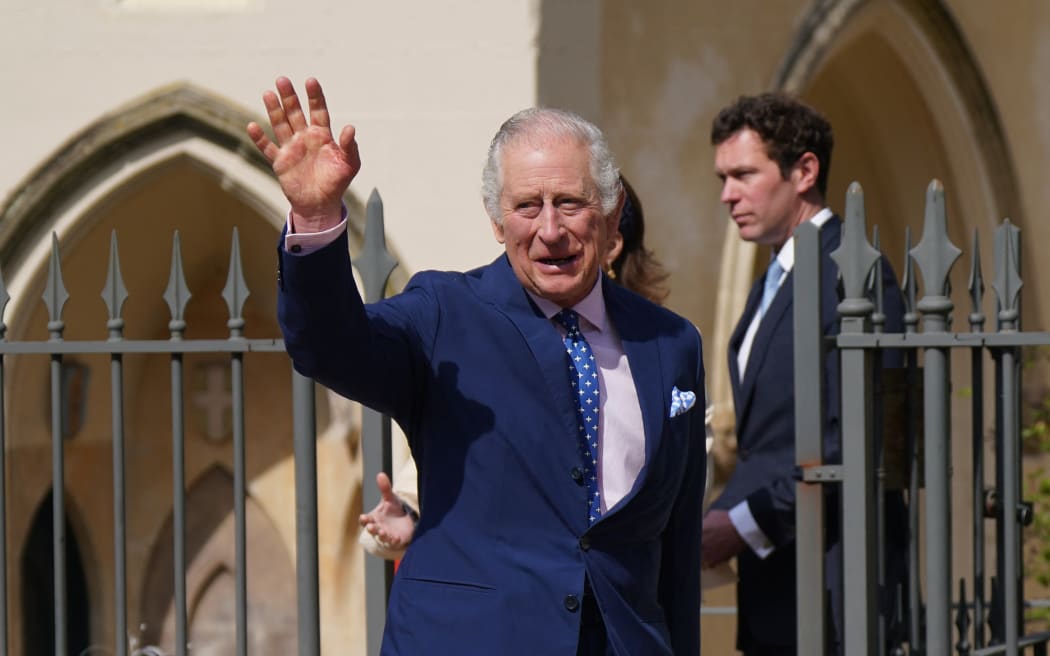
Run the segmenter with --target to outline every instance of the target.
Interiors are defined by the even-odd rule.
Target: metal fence
[[[58,239],[53,235],[47,280],[43,297],[48,313],[49,340],[8,342],[3,314],[11,298],[0,275],[0,389],[4,389],[7,355],[37,355],[50,358],[51,442],[53,576],[53,641],[55,654],[70,654],[67,602],[66,501],[60,490],[64,489],[66,459],[63,443],[63,358],[75,354],[103,354],[109,356],[111,381],[114,545],[113,562],[115,644],[103,650],[120,656],[159,653],[154,646],[135,647],[128,628],[126,548],[125,415],[124,355],[132,354],[162,354],[170,358],[172,480],[173,484],[173,587],[175,654],[184,656],[187,652],[185,418],[183,357],[187,354],[221,354],[228,357],[232,391],[232,439],[235,585],[236,655],[246,655],[248,623],[246,565],[244,356],[254,353],[284,352],[283,339],[245,339],[242,309],[249,292],[242,271],[238,232],[234,228],[226,286],[222,294],[229,311],[227,339],[185,339],[185,310],[191,294],[186,282],[178,232],[174,236],[169,284],[163,296],[170,310],[169,339],[135,340],[124,339],[123,307],[128,296],[122,276],[116,234],[111,235],[107,283],[101,293],[108,311],[108,340],[74,341],[64,339],[63,309],[69,298],[63,279]],[[292,372],[292,398],[294,451],[298,654],[315,656],[320,653],[317,479],[315,393],[313,381]],[[363,251],[355,260],[368,301],[381,298],[395,263],[385,249],[382,201],[374,191],[367,206],[367,229]],[[9,597],[7,538],[9,497],[7,474],[6,396],[0,394],[0,656],[7,656],[11,645],[8,622]],[[377,653],[385,615],[386,594],[393,572],[391,565],[370,557],[366,562],[369,653]],[[363,416],[362,454],[365,472],[390,471],[390,420],[366,410]],[[365,485],[364,503],[367,508],[379,501],[374,486]]]
[[[823,485],[841,485],[844,556],[844,654],[980,655],[1016,654],[1026,647],[1046,655],[1050,633],[1024,634],[1021,529],[1032,511],[1021,499],[1020,407],[1020,348],[1050,344],[1050,334],[1020,331],[1020,232],[1006,220],[995,232],[996,332],[983,332],[983,285],[975,234],[970,276],[970,333],[949,333],[952,306],[948,274],[960,252],[948,239],[942,189],[936,181],[929,188],[923,237],[915,248],[908,247],[902,282],[906,308],[904,334],[881,332],[881,292],[871,271],[881,254],[868,242],[861,190],[853,185],[848,196],[843,241],[836,256],[842,278],[841,331],[829,344],[822,339],[819,302],[809,291],[819,288],[821,257],[816,229],[806,224],[797,229],[795,283],[796,362],[820,362],[829,347],[838,350],[841,366],[843,463],[822,464],[822,367],[796,367],[797,457],[801,473],[798,498],[799,654],[826,654],[827,617],[823,552],[825,517]],[[283,352],[281,339],[245,339],[242,310],[247,293],[235,229],[224,297],[229,310],[227,339],[184,339],[184,311],[191,295],[184,278],[178,234],[174,239],[170,279],[164,298],[171,312],[168,340],[125,340],[122,307],[127,298],[115,235],[111,240],[108,278],[102,295],[108,310],[106,341],[65,341],[62,313],[68,297],[62,278],[58,242],[54,237],[44,299],[49,316],[47,341],[6,341],[3,314],[10,298],[0,277],[0,390],[4,386],[5,356],[31,354],[50,357],[52,488],[61,491],[64,478],[62,361],[72,354],[105,354],[110,358],[114,519],[115,655],[127,656],[125,466],[123,357],[128,354],[167,354],[171,372],[175,639],[178,656],[187,654],[183,360],[187,353],[217,353],[229,356],[232,388],[237,655],[247,654],[245,499],[244,357],[253,352]],[[886,481],[882,446],[886,437],[876,412],[889,400],[877,384],[879,363],[875,355],[883,349],[902,349],[907,359],[904,430],[906,489],[910,500],[910,580],[896,595],[908,601],[909,617],[887,618],[879,602],[881,552],[885,543],[880,500]],[[320,654],[315,404],[313,382],[293,373],[298,651],[303,656]],[[971,353],[973,471],[974,485],[972,504],[973,569],[952,584],[950,356],[952,348]],[[385,249],[382,202],[374,191],[368,203],[364,248],[354,259],[368,302],[382,298],[395,263]],[[55,654],[67,654],[63,494],[52,494]],[[0,397],[0,656],[8,654],[7,443],[4,400]],[[389,563],[368,557],[366,567],[368,652],[378,653],[392,568]],[[361,424],[364,472],[391,471],[390,420],[366,410]],[[995,463],[984,463],[983,371],[986,351],[995,362]],[[985,554],[985,517],[994,516],[995,554]],[[379,500],[366,475],[363,503],[367,509]],[[925,293],[917,300],[915,267],[921,269]],[[893,622],[905,629],[898,639],[886,632]],[[994,485],[986,488],[985,471],[994,471]],[[919,561],[919,541],[925,542],[926,562]],[[985,572],[985,561],[994,561],[994,575]],[[920,517],[920,486],[926,506]]]
[[[861,187],[854,183],[847,194],[845,226],[840,247],[832,254],[841,275],[840,333],[827,341],[822,337],[819,299],[811,291],[819,288],[822,261],[817,228],[807,224],[796,230],[795,301],[795,362],[822,362],[829,349],[837,350],[840,372],[842,463],[823,463],[823,367],[795,367],[797,460],[800,473],[797,509],[799,654],[826,654],[830,615],[826,599],[824,486],[840,486],[843,563],[842,645],[844,654],[927,654],[931,656],[1017,654],[1026,648],[1045,656],[1050,633],[1025,633],[1021,528],[1031,520],[1031,505],[1021,501],[1021,348],[1050,345],[1050,333],[1020,331],[1020,232],[1006,219],[994,232],[996,331],[984,332],[983,283],[976,231],[973,239],[968,288],[971,303],[968,332],[951,332],[950,269],[962,253],[948,237],[943,188],[936,180],[928,187],[922,238],[914,248],[907,232],[902,287],[905,309],[903,334],[883,333],[881,277],[871,274],[880,258],[877,229],[873,246],[868,240]],[[908,505],[908,583],[880,595],[887,536],[882,502],[891,472],[889,442],[901,444],[900,472]],[[973,549],[973,571],[953,572],[951,477],[972,477],[974,483],[968,531]],[[994,463],[985,463],[985,354],[994,361]],[[971,434],[952,433],[951,387],[971,387]],[[885,349],[898,349],[904,354],[903,394],[890,395],[879,355]],[[952,470],[953,440],[972,449],[972,471]],[[951,376],[951,352],[960,349],[970,355],[969,381]],[[896,598],[908,616],[888,617],[886,598]],[[986,520],[994,520],[994,553],[986,553]],[[903,418],[896,434],[883,420],[894,412]],[[917,298],[916,267],[922,272],[923,295]],[[925,545],[925,558],[920,560],[920,543]]]

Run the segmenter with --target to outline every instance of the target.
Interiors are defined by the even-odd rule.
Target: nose
[[[552,243],[558,241],[562,235],[563,229],[562,219],[560,214],[553,204],[549,203],[545,203],[537,220],[539,221],[538,232],[540,239],[547,243]]]
[[[720,197],[720,202],[727,205],[736,202],[739,198],[738,190],[732,179],[728,178],[723,181],[721,194]]]

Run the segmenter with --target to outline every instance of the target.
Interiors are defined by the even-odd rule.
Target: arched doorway
[[[49,492],[36,508],[20,558],[23,648],[24,654],[55,654],[55,618],[53,528],[53,492]],[[91,609],[88,596],[88,586],[77,535],[67,516],[64,522],[65,548],[65,613],[67,649],[69,656],[80,656],[90,645]]]

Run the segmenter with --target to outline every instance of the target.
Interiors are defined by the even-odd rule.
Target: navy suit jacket
[[[580,631],[580,604],[586,576],[605,620],[610,652],[624,656],[699,653],[699,557],[705,457],[703,404],[670,419],[672,387],[704,395],[701,339],[692,324],[603,278],[607,314],[621,336],[638,392],[645,429],[645,464],[628,496],[588,528],[585,489],[572,475],[578,464],[575,415],[564,344],[554,326],[532,303],[503,255],[491,264],[466,273],[426,272],[414,276],[403,292],[379,303],[364,305],[353,282],[345,237],[308,256],[291,256],[278,247],[282,270],[278,315],[295,369],[340,393],[389,415],[404,429],[419,469],[421,520],[392,588],[382,654],[432,654],[575,655]]]
[[[745,499],[758,525],[776,548],[766,559],[759,559],[749,547],[738,556],[738,647],[793,645],[797,643],[795,524],[796,462],[795,451],[793,273],[789,273],[772,301],[755,334],[744,375],[740,375],[737,358],[744,335],[758,307],[764,287],[761,276],[751,290],[743,313],[729,341],[728,360],[736,413],[737,465],[724,490],[712,506],[727,510]],[[830,256],[841,240],[841,220],[834,215],[820,229],[822,268],[820,295],[823,334],[830,336],[839,332],[837,307],[840,301],[837,266]],[[841,463],[841,440],[839,428],[838,351],[830,350],[823,363],[825,387],[824,462]],[[903,303],[898,283],[885,258],[881,262],[884,296],[885,332],[902,331]],[[829,552],[837,552],[838,497],[833,494],[827,507]],[[898,493],[888,500],[888,509],[896,526],[903,517],[903,502]],[[836,601],[841,578],[832,567],[826,580]],[[895,364],[890,356],[882,361],[887,366]],[[896,551],[903,557],[903,544]]]

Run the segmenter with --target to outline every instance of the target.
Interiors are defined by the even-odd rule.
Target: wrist
[[[293,233],[308,233],[323,232],[331,229],[338,225],[343,219],[345,214],[342,204],[338,204],[333,207],[320,208],[315,210],[304,210],[292,207],[289,215],[291,224],[290,228]]]

